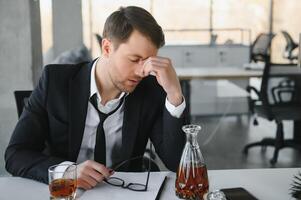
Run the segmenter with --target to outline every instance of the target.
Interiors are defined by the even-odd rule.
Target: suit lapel
[[[74,77],[74,78],[70,80],[69,87],[69,111],[70,117],[69,115],[70,120],[69,139],[69,157],[72,161],[76,161],[80,148],[83,136],[85,126],[85,122],[87,113],[87,109],[90,92],[90,80],[91,70],[93,63],[94,62],[87,63],[82,66],[78,73]]]
[[[125,101],[124,112],[123,124],[122,131],[122,158],[127,159],[131,158],[133,149],[135,143],[138,130],[139,123],[139,119],[141,104],[142,101],[136,99],[141,98],[139,97],[133,93],[126,97]]]
[[[76,161],[82,142],[86,119],[88,102],[90,94],[90,81],[91,69],[94,62],[88,63],[83,66],[74,78],[70,80],[69,86],[70,90],[69,99],[70,120],[69,139],[69,157],[71,161]],[[122,156],[125,160],[132,156],[133,149],[136,139],[139,123],[139,118],[142,101],[137,99],[141,98],[137,92],[133,92],[125,98],[124,112],[122,132]]]

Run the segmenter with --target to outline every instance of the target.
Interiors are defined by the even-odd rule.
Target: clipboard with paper
[[[86,191],[81,194],[80,197],[81,200],[104,200],[111,199],[109,200],[131,199],[135,199],[152,200],[156,199],[157,195],[159,192],[161,186],[169,172],[152,172],[149,180],[148,187],[147,191],[139,192],[126,189],[119,187],[115,187],[104,182],[98,185],[94,188]],[[134,173],[128,172],[115,172],[114,176],[121,178],[127,182],[138,183],[144,182],[147,176],[147,172]]]

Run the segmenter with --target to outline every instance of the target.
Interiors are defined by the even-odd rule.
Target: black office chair
[[[271,35],[267,33],[262,33],[258,35],[251,46],[250,57],[251,62],[253,62],[257,63],[258,61],[263,62],[270,62],[270,48],[272,40],[273,39],[275,35],[273,34]],[[254,111],[254,106],[255,102],[259,99],[253,99],[249,98],[248,100],[250,113],[254,115],[255,115],[255,117],[253,123],[254,125],[258,125],[256,114]],[[249,93],[250,95],[252,91],[255,92],[256,95],[259,96],[258,91],[252,86],[247,86],[246,89]]]
[[[275,35],[273,34],[271,35],[267,33],[262,33],[258,35],[255,40],[251,46],[251,52],[250,50],[251,55],[250,56],[250,60],[256,62],[260,61],[265,62],[270,55],[270,47],[272,40],[273,39]]]
[[[30,90],[25,90],[23,91],[14,91],[14,93],[17,109],[18,117],[20,118],[21,115],[24,107],[26,104],[30,95],[31,95],[32,91]]]
[[[243,152],[247,155],[249,148],[256,146],[261,146],[264,151],[268,145],[274,147],[274,154],[270,162],[273,166],[277,162],[279,150],[286,147],[291,147],[297,149],[301,149],[301,145],[291,139],[284,139],[283,124],[283,120],[301,120],[301,73],[297,73],[291,72],[291,69],[298,69],[296,65],[275,64],[271,64],[267,58],[264,70],[260,92],[253,87],[249,86],[247,91],[254,91],[258,96],[258,100],[253,100],[253,112],[264,118],[276,122],[277,126],[276,134],[275,138],[264,138],[258,142],[251,143],[245,146]]]
[[[293,52],[298,46],[298,44],[294,42],[294,41],[288,32],[284,31],[281,31],[281,32],[283,35],[286,41],[285,51],[283,53],[283,57],[289,60],[291,64],[292,63],[296,63],[294,62],[298,60],[298,55],[294,55]]]

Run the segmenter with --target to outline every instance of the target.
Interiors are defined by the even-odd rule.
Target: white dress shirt
[[[108,117],[104,122],[103,126],[105,134],[106,142],[106,164],[109,168],[113,164],[122,161],[122,159],[119,154],[122,142],[122,132],[124,109],[124,102],[119,109]],[[85,127],[81,146],[77,160],[77,164],[83,162],[86,160],[94,160],[94,150],[95,142],[97,127],[99,123],[99,116],[97,111],[89,101],[88,103],[87,114],[85,123]],[[104,113],[108,113],[113,110],[118,106],[121,99],[126,93],[122,92],[118,98],[109,101],[104,105],[101,104],[101,97],[96,85],[95,76],[95,69],[98,58],[93,64],[91,71],[90,94],[90,99],[96,92],[97,96],[97,102],[99,111]],[[180,105],[176,107],[171,104],[166,97],[165,105],[167,109],[173,117],[179,118],[183,112],[186,106],[185,99]]]

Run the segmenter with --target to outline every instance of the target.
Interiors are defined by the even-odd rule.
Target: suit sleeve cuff
[[[183,101],[180,105],[176,106],[172,105],[168,100],[167,97],[165,103],[166,108],[171,115],[176,118],[180,118],[180,117],[183,113],[185,109],[186,105],[186,102],[184,97],[183,96]]]

